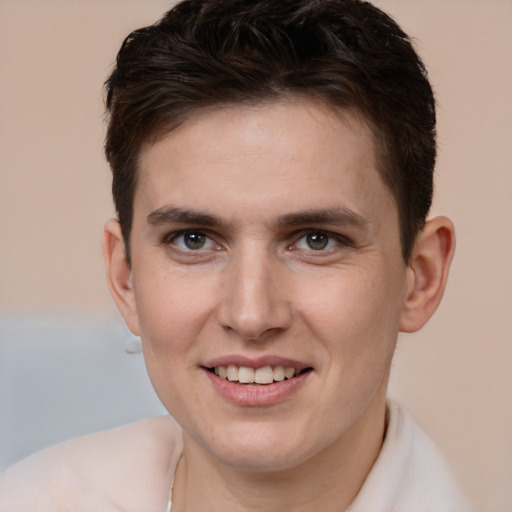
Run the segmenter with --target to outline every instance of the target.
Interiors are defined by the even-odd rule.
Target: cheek
[[[163,363],[168,359],[175,360],[175,356],[190,348],[203,328],[211,313],[213,306],[212,284],[204,279],[196,279],[192,280],[184,278],[178,274],[167,271],[154,274],[141,275],[139,280],[140,286],[134,285],[142,341],[148,358],[154,353],[154,357]]]
[[[403,299],[403,287],[401,283],[403,277],[400,273],[389,275],[389,268],[387,273],[376,271],[372,275],[364,268],[352,268],[340,274],[329,276],[316,284],[317,293],[301,293],[305,299],[300,306],[302,314],[309,326],[330,352],[343,351],[343,360],[357,358],[369,359],[382,357],[382,351],[386,352],[393,349],[398,331],[398,325]]]
[[[197,363],[193,356],[199,348],[197,342],[201,337],[211,310],[211,295],[203,285],[178,278],[167,273],[139,275],[140,287],[134,284],[144,358],[148,374],[156,392],[162,402],[170,413],[179,416],[179,412],[186,409],[188,384],[182,385],[190,375],[190,370],[195,371]]]

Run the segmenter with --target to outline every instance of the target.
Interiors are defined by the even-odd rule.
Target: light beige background
[[[439,157],[436,198],[433,213],[450,215],[457,227],[458,246],[448,289],[438,314],[421,333],[400,338],[390,392],[405,403],[440,445],[482,512],[512,511],[512,130],[512,3],[508,0],[378,0],[377,4],[395,16],[405,29],[417,38],[417,47],[428,65],[439,103]],[[0,0],[0,313],[23,309],[54,308],[115,313],[104,282],[101,248],[103,222],[113,213],[110,197],[110,174],[101,154],[104,129],[101,87],[124,35],[130,30],[155,21],[170,3],[162,0]]]

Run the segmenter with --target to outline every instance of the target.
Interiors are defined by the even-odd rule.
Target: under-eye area
[[[208,368],[209,371],[219,377],[234,383],[243,384],[253,384],[264,385],[279,382],[297,377],[312,370],[311,367],[298,370],[292,367],[287,367],[279,365],[275,366],[267,366],[256,368],[232,365],[220,366]]]

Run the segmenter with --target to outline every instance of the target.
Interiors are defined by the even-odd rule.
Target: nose
[[[257,251],[246,249],[239,252],[225,269],[222,286],[223,292],[218,311],[218,319],[223,328],[238,335],[242,339],[249,341],[262,341],[290,327],[292,319],[291,301],[286,296],[287,289],[285,271],[278,261],[273,261],[264,250]]]

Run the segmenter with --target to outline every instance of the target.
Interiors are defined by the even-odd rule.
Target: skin
[[[104,253],[109,286],[118,307],[132,331],[141,335],[148,372],[160,397],[183,430],[183,454],[175,475],[172,512],[309,511],[338,512],[346,509],[360,489],[379,452],[385,430],[385,396],[390,364],[399,331],[413,332],[432,316],[442,297],[454,248],[452,222],[442,217],[429,220],[415,242],[410,261],[402,261],[396,204],[377,172],[369,129],[360,118],[336,114],[322,104],[298,100],[241,108],[223,108],[198,115],[141,153],[140,178],[135,197],[130,267],[117,220],[110,220],[105,227]],[[182,450],[179,426],[169,417],[151,419],[118,429],[72,440],[30,457],[0,475],[0,509],[12,512],[91,509],[97,512],[160,512],[165,509],[176,460]],[[288,358],[309,369],[289,392],[272,401],[266,388],[231,386],[256,396],[257,406],[224,397],[205,366],[225,356],[261,363],[261,357]]]
[[[362,120],[352,115],[336,115],[324,105],[296,99],[250,107],[223,108],[197,114],[165,138],[142,150],[131,237],[132,266],[127,263],[118,221],[109,221],[105,231],[105,254],[110,290],[129,328],[142,339],[147,368],[155,388],[165,406],[184,429],[184,456],[177,470],[173,510],[344,510],[355,497],[379,452],[384,433],[386,387],[398,332],[418,330],[436,309],[443,292],[454,247],[453,227],[447,218],[431,219],[419,236],[409,263],[403,262],[396,203],[377,171],[370,131]],[[291,359],[310,369],[298,388],[279,402],[254,406],[236,404],[219,393],[205,367],[215,359],[226,356],[251,360],[268,356]]]

